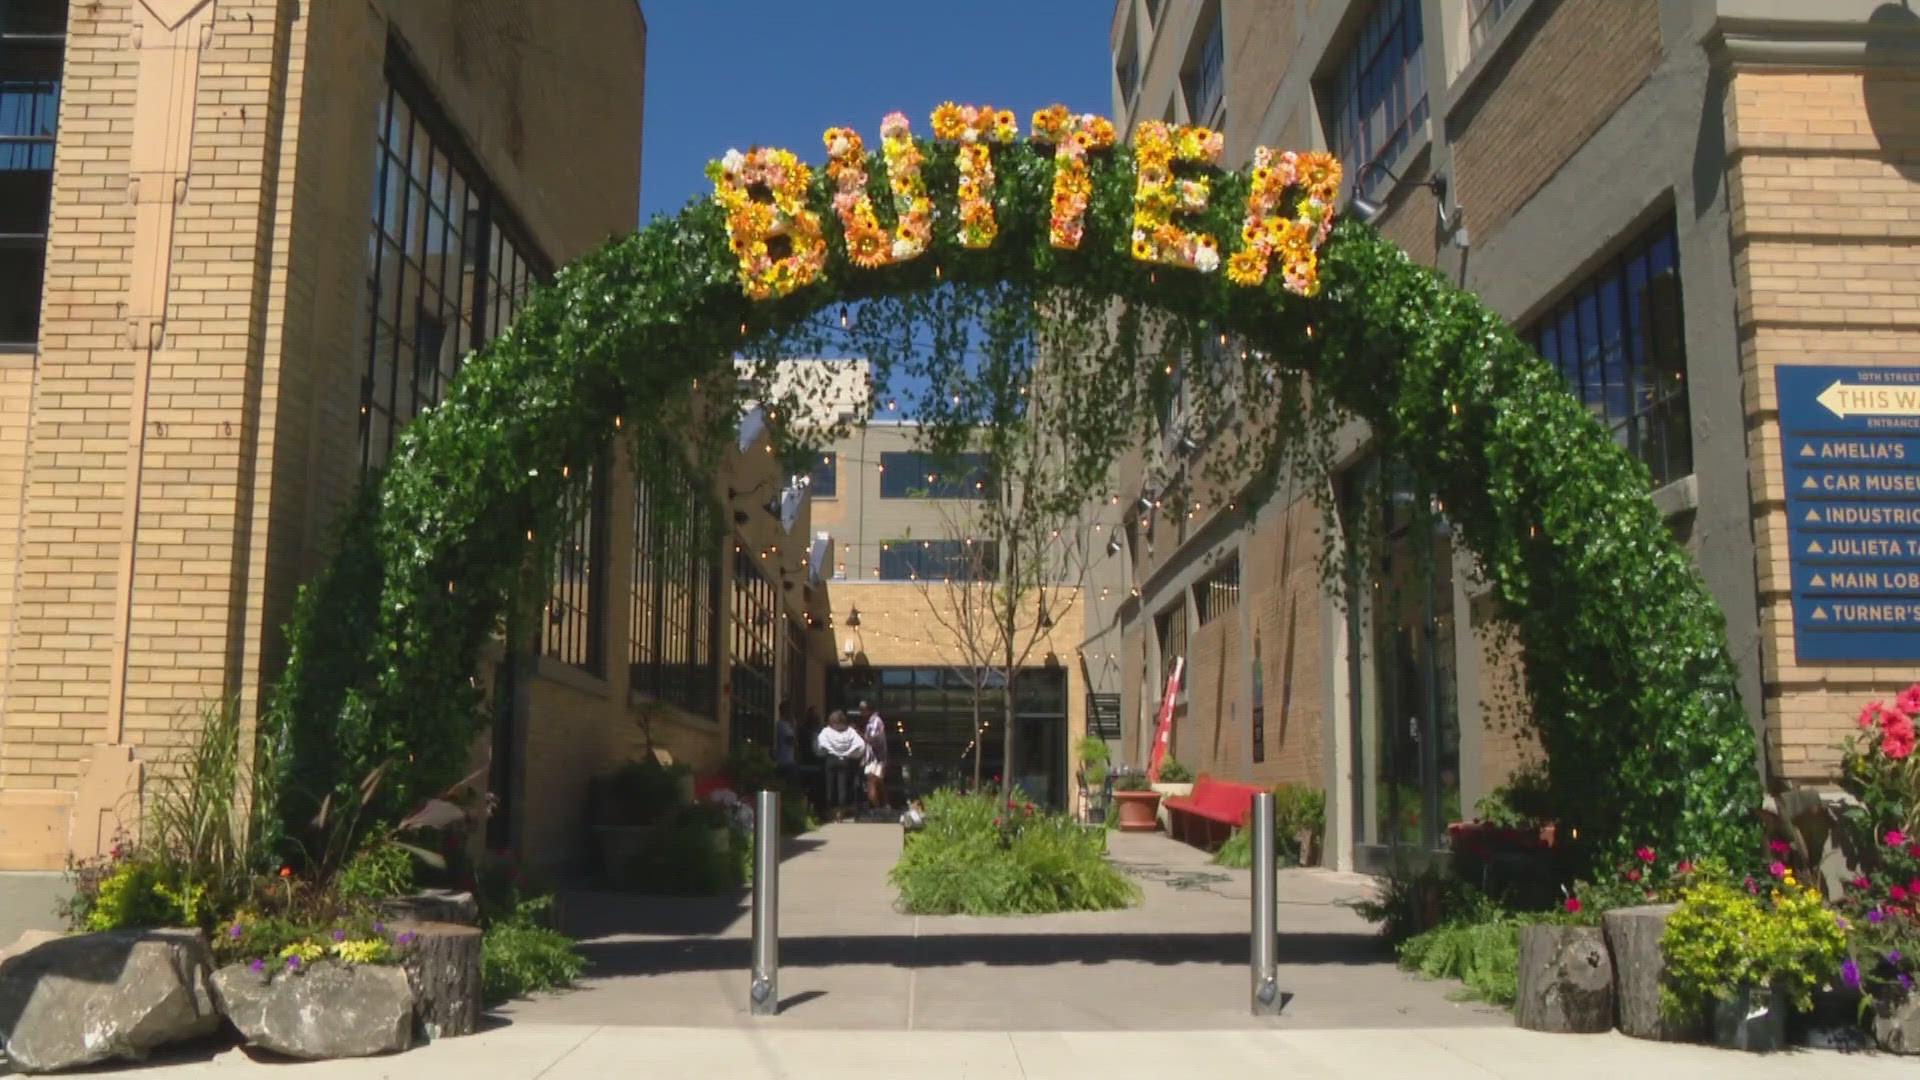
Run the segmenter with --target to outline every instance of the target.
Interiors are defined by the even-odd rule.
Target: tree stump
[[[439,922],[476,925],[479,917],[478,904],[472,893],[447,890],[426,890],[409,896],[388,898],[379,902],[377,908],[383,920],[394,923],[419,922]]]
[[[1621,1032],[1634,1038],[1662,1041],[1701,1041],[1706,1033],[1703,1021],[1681,1021],[1664,1016],[1661,1006],[1661,990],[1666,966],[1661,944],[1667,918],[1678,906],[1670,904],[1623,908],[1605,913],[1602,918],[1606,941],[1612,956],[1615,973],[1615,994]]]
[[[1610,1031],[1614,1025],[1614,969],[1600,927],[1526,926],[1519,931],[1517,981],[1516,1024],[1523,1029],[1565,1033],[1597,1033]]]
[[[428,1040],[468,1035],[477,1031],[483,1003],[482,931],[472,926],[438,922],[413,922],[394,925],[396,941],[405,940],[398,948],[415,997],[415,1027],[419,1036]]]

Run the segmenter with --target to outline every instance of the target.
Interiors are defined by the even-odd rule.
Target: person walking
[[[860,705],[860,712],[865,722],[862,733],[867,749],[864,769],[868,803],[875,810],[886,809],[884,783],[888,752],[888,743],[885,721],[865,700]]]
[[[835,710],[829,714],[827,726],[819,731],[817,746],[825,766],[829,813],[834,821],[843,820],[844,814],[853,799],[856,776],[867,753],[867,744],[861,733],[850,727],[843,712]]]

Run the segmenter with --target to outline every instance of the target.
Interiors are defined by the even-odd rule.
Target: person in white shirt
[[[864,768],[869,806],[875,809],[886,808],[884,784],[888,745],[885,721],[868,702],[861,701],[860,712],[865,722],[862,734],[868,749]]]
[[[836,710],[829,714],[827,726],[820,730],[816,744],[825,765],[829,811],[834,821],[842,820],[845,811],[853,799],[855,776],[867,754],[868,745],[861,733],[851,728],[843,712]]]

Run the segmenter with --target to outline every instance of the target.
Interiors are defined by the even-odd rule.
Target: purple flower
[[[265,968],[264,961],[260,958],[254,958],[249,965],[250,970],[257,974],[263,973]]]
[[[1880,924],[1884,919],[1884,915],[1882,911],[1876,908],[1870,911],[1867,916],[1869,922],[1876,925]]]
[[[1897,949],[1890,952],[1886,955],[1886,959],[1889,964],[1898,966],[1902,959],[1902,953]]]
[[[1848,924],[1844,917],[1836,914],[1835,917],[1838,928],[1843,931],[1848,930]]]
[[[296,954],[287,957],[287,965],[289,969],[298,969],[300,966],[300,957]]]
[[[373,923],[372,928],[375,933],[384,933],[385,928],[383,922],[377,921]]]
[[[1902,989],[1907,991],[1911,991],[1913,987],[1913,981],[1910,975],[1903,972],[1897,975],[1897,980]]]
[[[1842,981],[1851,989],[1859,989],[1861,985],[1861,976],[1858,966],[1854,960],[1850,958],[1843,963],[1841,970]]]
[[[342,942],[346,939],[347,935],[345,931],[341,929],[336,929],[332,935],[334,942]]]
[[[397,936],[397,943],[403,946],[409,944],[414,940],[415,936],[414,932],[410,931],[406,931]]]
[[[230,939],[237,940],[242,936],[243,930],[242,925],[237,922],[230,927],[228,934]]]

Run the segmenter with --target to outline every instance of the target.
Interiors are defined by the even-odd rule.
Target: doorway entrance
[[[1354,850],[1356,869],[1384,873],[1398,864],[1422,865],[1444,849],[1446,824],[1461,819],[1460,730],[1456,694],[1451,534],[1443,516],[1416,512],[1413,492],[1395,469],[1372,459],[1349,474],[1343,489],[1343,516],[1352,528],[1372,533],[1368,544],[1350,544],[1349,635]]]

